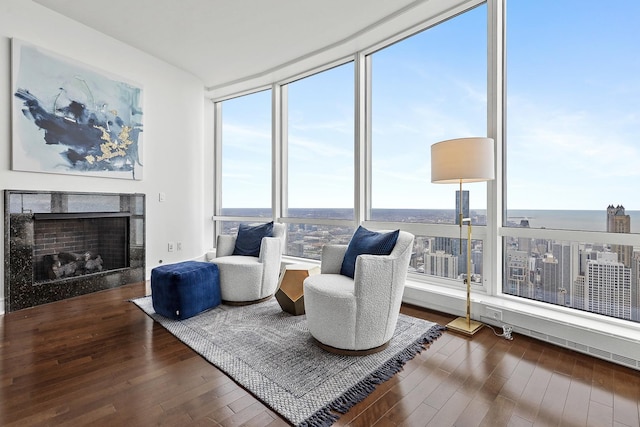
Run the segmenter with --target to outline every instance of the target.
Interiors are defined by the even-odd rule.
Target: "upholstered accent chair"
[[[238,235],[219,235],[217,239],[217,245],[215,253],[207,253],[207,260],[218,265],[222,302],[231,305],[245,305],[259,302],[272,298],[277,288],[282,254],[285,244],[285,224],[273,223],[271,237],[257,237],[255,253],[251,255],[241,249],[239,237],[243,230],[241,227]]]
[[[353,278],[344,270],[348,263],[346,259],[360,229],[354,235],[349,245],[324,245],[321,256],[321,274],[309,276],[304,282],[305,307],[309,331],[320,347],[331,352],[350,355],[358,355],[374,353],[385,348],[393,335],[398,317],[409,264],[413,249],[414,236],[407,232],[397,231],[397,240],[388,255],[361,254],[356,257]]]

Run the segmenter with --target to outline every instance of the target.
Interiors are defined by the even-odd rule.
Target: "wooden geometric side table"
[[[305,279],[311,275],[320,273],[320,267],[310,264],[291,264],[286,266],[280,276],[278,289],[275,294],[277,300],[283,311],[287,312],[293,315],[300,315],[305,314],[303,290],[303,283]]]

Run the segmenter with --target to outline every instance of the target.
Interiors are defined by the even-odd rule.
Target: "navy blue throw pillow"
[[[260,253],[261,242],[263,237],[272,237],[273,222],[268,223],[256,226],[252,226],[245,224],[240,224],[234,249],[233,255],[253,256],[258,257]]]
[[[381,255],[389,255],[392,251],[397,241],[399,230],[383,233],[375,232],[368,230],[360,225],[351,239],[344,257],[340,274],[353,278],[355,273],[355,267],[357,256],[362,254]]]

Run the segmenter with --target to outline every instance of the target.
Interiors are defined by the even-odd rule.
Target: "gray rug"
[[[388,347],[379,353],[365,356],[339,356],[328,353],[314,345],[307,328],[305,316],[293,316],[283,312],[275,299],[249,306],[235,307],[222,305],[186,320],[175,321],[156,314],[153,309],[151,297],[143,297],[132,301],[175,336],[228,375],[292,424],[302,426],[328,426],[371,393],[376,387],[402,369],[403,365],[424,349],[423,344],[429,343],[440,336],[444,328],[434,323],[400,314],[395,334]]]

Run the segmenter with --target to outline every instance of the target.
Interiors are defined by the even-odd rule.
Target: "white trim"
[[[282,217],[286,217],[288,213],[288,152],[289,154],[288,145],[288,112],[289,108],[288,97],[288,85],[278,85],[280,93],[280,108],[279,112],[280,124],[280,141],[275,141],[276,144],[280,142],[280,153],[281,157],[280,161],[281,169],[281,180],[280,182],[281,188],[278,194],[280,199],[276,201],[280,207],[280,216],[278,217],[278,221],[282,222]]]
[[[212,217],[213,223],[213,244],[216,245],[217,236],[221,230],[218,230],[218,225],[215,220],[216,216],[220,214],[222,206],[222,121],[222,102],[214,103],[214,129],[213,133],[214,139],[213,143],[214,145],[213,153],[214,157],[213,161],[214,167],[213,176],[214,180],[213,185],[214,193],[213,198],[214,202],[213,211],[214,216]]]
[[[359,54],[356,58],[354,66],[354,142],[354,220],[357,225],[365,219],[367,202],[368,199],[366,191],[367,185],[368,158],[367,129],[367,115],[366,100],[368,96],[367,85],[368,69],[364,55]]]
[[[281,117],[286,116],[283,109],[283,93],[281,86],[274,84],[272,87],[272,132],[271,173],[272,177],[271,194],[272,217],[277,218],[281,216],[283,207],[280,202],[284,193],[286,192],[286,187],[282,185],[286,177],[283,173],[283,144],[279,144],[283,136],[283,126],[286,131],[286,125]]]
[[[493,237],[485,239],[483,246],[483,278],[488,285],[487,290],[488,294],[493,295],[498,294],[502,287],[503,279],[503,247],[501,239],[497,235],[499,227],[502,223],[503,204],[502,195],[504,171],[503,161],[505,126],[504,115],[505,99],[504,74],[505,68],[504,53],[504,34],[503,30],[504,14],[504,0],[488,0],[487,5],[487,135],[494,139],[495,161],[496,168],[495,179],[487,184],[487,235]]]

